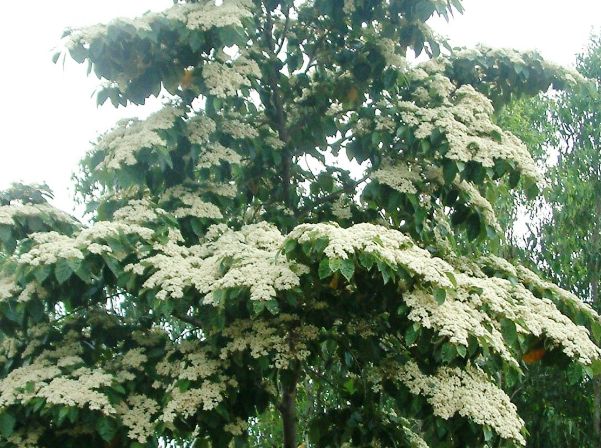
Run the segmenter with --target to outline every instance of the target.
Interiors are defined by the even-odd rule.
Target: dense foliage
[[[527,233],[523,234],[526,251],[516,250],[520,257],[535,265],[558,284],[574,293],[596,310],[600,310],[599,295],[599,224],[601,167],[599,153],[601,138],[599,131],[599,81],[601,77],[598,63],[601,52],[601,43],[598,36],[593,36],[587,49],[577,59],[577,68],[590,82],[550,96],[526,101],[511,110],[507,121],[510,129],[523,135],[530,149],[534,149],[545,168],[545,186],[542,198],[531,204],[522,203],[528,210],[531,218]],[[531,440],[532,447],[565,446],[596,447],[600,442],[601,404],[601,391],[598,381],[584,380],[572,376],[569,370],[551,368],[543,363],[539,366],[533,367],[527,381],[516,394],[517,403],[530,427],[537,429]],[[541,398],[540,402],[533,405],[533,397]]]
[[[316,0],[308,2],[225,0],[221,3],[184,1],[163,12],[66,33],[67,52],[104,80],[97,101],[125,105],[162,94],[166,106],[144,120],[125,120],[100,138],[82,161],[76,187],[91,216],[87,226],[50,206],[44,188],[16,186],[0,196],[0,447],[155,447],[165,443],[217,447],[280,444],[293,448],[302,440],[314,447],[468,447],[525,445],[524,423],[505,391],[521,382],[525,363],[543,346],[548,360],[582,378],[592,376],[601,330],[598,314],[573,295],[520,266],[488,253],[476,257],[464,248],[498,238],[501,231],[490,201],[501,184],[513,189],[520,181],[529,195],[537,194],[538,170],[524,143],[495,123],[495,110],[518,96],[580,83],[581,77],[544,62],[538,54],[482,48],[441,53],[444,44],[425,23],[434,13],[448,18],[462,9],[459,1],[433,0],[407,1]],[[410,63],[406,56],[424,51],[431,57],[425,63]],[[359,175],[340,166],[344,157],[361,165]],[[282,420],[281,441],[270,430],[276,417]]]

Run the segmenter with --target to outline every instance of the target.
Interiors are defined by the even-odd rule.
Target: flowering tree
[[[314,447],[372,446],[509,446],[525,444],[523,422],[503,389],[519,382],[534,347],[545,346],[548,359],[591,376],[601,329],[598,315],[570,293],[496,256],[458,256],[464,241],[494,239],[499,227],[489,200],[500,183],[514,184],[521,178],[534,192],[538,173],[524,144],[494,123],[494,111],[513,97],[581,81],[533,53],[480,49],[441,54],[442,42],[425,23],[434,14],[448,17],[462,6],[455,0],[386,1],[360,0],[271,1],[178,2],[167,11],[70,32],[65,36],[68,53],[104,81],[97,100],[125,106],[165,92],[166,106],[144,120],[128,119],[100,138],[82,162],[76,186],[92,217],[88,226],[49,206],[44,188],[16,186],[0,195],[0,445],[10,447],[154,447],[171,444],[218,447],[248,446],[251,436],[261,438],[260,419],[275,408],[281,417],[284,447],[293,448],[302,440]],[[427,62],[412,65],[405,59],[408,49],[431,56]],[[354,172],[340,167],[343,156],[362,165]],[[309,404],[299,425],[297,399]]]

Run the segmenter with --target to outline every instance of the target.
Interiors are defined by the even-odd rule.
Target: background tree
[[[587,50],[577,57],[577,70],[592,80],[591,84],[546,96],[514,102],[499,115],[499,122],[523,140],[545,170],[545,187],[542,198],[535,202],[524,202],[519,194],[509,192],[501,193],[500,221],[509,223],[508,230],[513,227],[516,216],[525,212],[530,215],[526,230],[518,230],[519,236],[510,231],[507,238],[513,248],[504,252],[542,271],[545,275],[598,309],[596,297],[598,267],[595,263],[599,251],[596,200],[599,184],[599,138],[597,113],[599,109],[598,81],[599,38],[593,35]],[[569,370],[554,368],[543,360],[530,365],[526,381],[514,391],[516,403],[532,434],[528,445],[535,447],[560,446],[597,446],[599,442],[598,392],[593,389],[594,382],[587,379],[582,381]]]
[[[449,447],[509,446],[526,444],[523,423],[504,388],[514,387],[523,373],[522,356],[543,345],[550,359],[584,378],[601,352],[589,335],[600,336],[598,314],[576,297],[523,268],[494,256],[460,256],[454,248],[496,237],[500,228],[488,199],[502,182],[520,177],[531,193],[536,187],[538,171],[524,144],[493,122],[494,110],[517,96],[578,82],[572,74],[546,63],[536,54],[483,48],[440,55],[441,43],[425,23],[434,13],[447,17],[462,7],[458,1],[315,1],[307,2],[226,0],[221,3],[182,2],[165,11],[66,33],[68,53],[105,81],[97,101],[125,105],[163,94],[166,107],[144,119],[125,120],[99,139],[84,159],[76,181],[81,200],[87,204],[91,225],[84,225],[48,205],[45,189],[17,185],[0,198],[1,281],[0,444],[9,447],[156,447],[164,443],[214,447],[245,446],[261,438],[261,423],[280,413],[284,448],[296,448],[301,438],[314,447],[432,446]],[[358,176],[335,163],[342,154],[363,165]],[[404,56],[411,50],[432,56],[423,65],[408,64]]]

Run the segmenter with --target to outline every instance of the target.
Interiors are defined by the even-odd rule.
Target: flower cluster
[[[122,235],[137,235],[143,240],[150,240],[154,233],[152,229],[131,223],[115,221],[98,221],[75,236],[71,237],[54,232],[36,233],[31,235],[31,240],[35,243],[32,248],[17,257],[18,263],[35,266],[55,264],[59,260],[83,260],[86,252],[100,254],[113,252],[110,246],[104,243],[111,238],[118,238]]]
[[[129,395],[126,402],[120,403],[117,407],[117,412],[120,416],[123,425],[129,429],[128,434],[129,439],[134,440],[142,444],[146,443],[148,439],[153,432],[154,428],[154,417],[159,410],[159,405],[155,400],[144,395],[139,394]]]
[[[285,327],[299,317],[297,316],[282,314],[272,322],[260,321],[235,321],[222,334],[230,340],[220,353],[221,359],[229,359],[235,352],[249,351],[252,358],[268,357],[273,363],[273,367],[280,369],[287,369],[292,361],[301,361],[306,359],[310,353],[307,346],[308,342],[316,339],[319,330],[313,325],[295,325],[292,329]]]
[[[212,293],[233,288],[249,289],[251,300],[269,300],[275,298],[277,292],[294,288],[300,284],[299,275],[306,271],[302,266],[277,256],[284,238],[276,228],[264,223],[245,226],[238,232],[219,226],[213,226],[207,235],[207,241],[200,245],[188,247],[171,244],[157,247],[159,253],[141,260],[139,264],[143,269],[150,268],[153,273],[145,280],[144,287],[148,289],[158,289],[157,298],[162,299],[183,297],[185,288],[192,287],[205,296],[204,304],[218,304],[219,298]],[[224,271],[224,261],[227,267]]]
[[[173,213],[176,218],[192,217],[218,220],[224,218],[218,206],[209,202],[203,201],[199,196],[199,192],[193,192],[181,186],[177,186],[169,189],[163,194],[161,202],[171,201],[176,200],[179,205],[174,208]]]
[[[171,106],[167,106],[160,110],[150,115],[146,120],[130,119],[121,120],[116,128],[104,135],[96,145],[96,150],[104,151],[104,158],[96,169],[118,170],[127,165],[134,165],[138,163],[137,155],[142,149],[165,148],[167,143],[161,132],[172,128],[177,118],[183,115],[183,110]]]
[[[421,169],[416,165],[410,165],[407,163],[400,162],[395,164],[384,164],[372,173],[371,177],[381,183],[389,186],[402,193],[412,194],[416,194],[417,190],[414,183],[422,180]]]
[[[43,222],[52,221],[62,222],[72,224],[76,222],[72,217],[60,210],[59,210],[47,203],[41,203],[39,204],[16,204],[0,206],[0,225],[14,226],[21,220],[37,217],[41,219]]]
[[[434,414],[446,419],[456,414],[469,418],[479,425],[490,425],[503,439],[511,439],[524,446],[526,442],[521,432],[524,425],[523,420],[518,416],[516,408],[504,391],[494,385],[490,378],[476,366],[470,364],[464,369],[444,367],[439,369],[435,375],[427,375],[421,372],[417,364],[413,362],[409,362],[398,372],[397,377],[413,394],[425,396],[433,408]]]
[[[69,35],[66,46],[71,49],[80,46],[88,46],[96,40],[105,38],[111,27],[117,27],[130,28],[138,32],[152,32],[153,24],[165,19],[172,20],[183,23],[188,29],[206,31],[213,28],[236,27],[241,27],[243,18],[251,17],[252,3],[247,0],[225,0],[218,6],[215,1],[208,0],[195,3],[179,3],[163,12],[155,13],[148,13],[136,19],[120,18],[114,20],[107,24],[102,24],[76,30]]]
[[[414,96],[416,102],[403,101],[397,104],[402,121],[413,128],[415,137],[419,139],[429,139],[435,130],[442,133],[450,146],[444,156],[449,159],[465,162],[475,161],[486,167],[493,167],[496,159],[511,160],[524,175],[538,180],[539,172],[525,145],[515,136],[503,130],[492,121],[493,107],[490,100],[469,85],[457,87],[444,75],[445,63],[428,61],[417,68],[410,74],[410,78],[419,83]]]
[[[242,160],[241,156],[237,152],[232,149],[228,148],[217,142],[208,145],[204,148],[199,158],[197,165],[200,168],[209,168],[215,166],[219,166],[222,162],[226,162],[230,164],[237,165],[241,164]]]
[[[360,252],[372,254],[382,259],[392,266],[400,267],[421,277],[425,282],[444,287],[452,286],[447,274],[454,270],[451,266],[439,258],[433,257],[426,251],[415,245],[411,239],[398,231],[367,223],[358,224],[348,228],[344,229],[334,224],[307,224],[299,225],[288,235],[288,239],[293,239],[300,243],[317,240],[321,238],[326,239],[328,243],[324,250],[324,255],[330,258],[340,258],[345,259]]]
[[[202,75],[210,94],[223,98],[235,95],[240,88],[245,87],[251,87],[251,78],[261,78],[261,73],[260,68],[254,60],[241,56],[232,63],[224,63],[216,61],[207,63],[203,66]]]

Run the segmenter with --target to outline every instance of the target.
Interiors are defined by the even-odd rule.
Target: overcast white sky
[[[144,112],[134,107],[116,110],[109,105],[97,108],[91,95],[98,83],[95,77],[86,78],[84,67],[68,62],[64,69],[50,60],[63,29],[69,26],[82,26],[106,21],[118,16],[136,16],[150,9],[160,10],[170,5],[172,0],[33,0],[4,2],[0,22],[0,54],[2,61],[0,72],[0,190],[15,181],[34,182],[47,182],[55,192],[57,205],[67,210],[72,210],[71,175],[77,167],[77,162],[90,146],[90,141],[120,118],[139,114]],[[601,26],[601,0],[572,0],[568,6],[564,0],[464,0],[465,14],[446,24],[442,20],[434,23],[439,32],[450,37],[455,45],[472,45],[483,43],[489,46],[539,50],[548,59],[567,65],[572,64],[575,54],[583,48],[591,31]]]

